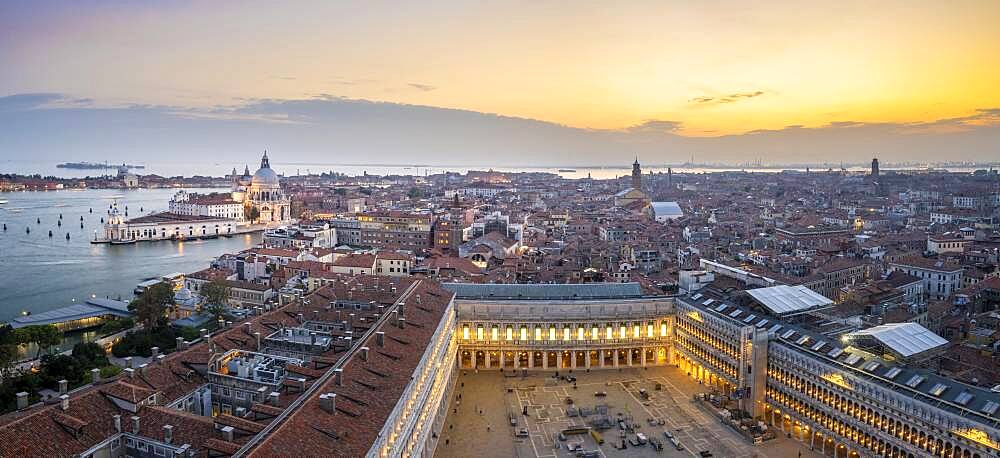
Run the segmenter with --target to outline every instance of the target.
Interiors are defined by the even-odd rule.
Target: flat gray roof
[[[455,293],[457,299],[493,299],[548,300],[572,298],[577,299],[633,298],[645,297],[639,283],[596,283],[574,284],[483,284],[461,283],[444,283],[443,287]]]
[[[759,302],[771,312],[777,315],[798,312],[832,304],[832,300],[802,285],[793,286],[783,285],[747,290],[746,292]]]

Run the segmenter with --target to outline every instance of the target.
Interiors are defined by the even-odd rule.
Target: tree
[[[201,295],[208,311],[217,319],[222,316],[226,309],[230,292],[230,288],[224,281],[214,280],[202,286]]]
[[[0,380],[5,380],[13,375],[18,355],[17,346],[18,344],[15,330],[8,324],[4,324],[0,326]]]
[[[137,319],[142,325],[148,329],[153,329],[161,327],[166,324],[166,313],[168,309],[173,303],[174,296],[172,288],[166,282],[161,282],[147,289],[130,303],[128,307],[135,314]]]
[[[411,187],[407,194],[410,199],[416,199],[423,198],[425,194],[423,190],[417,187]]]
[[[36,358],[40,355],[42,351],[61,343],[63,335],[61,331],[53,325],[31,325],[15,330],[17,344],[33,344],[37,345]]]
[[[251,223],[255,223],[260,216],[260,210],[255,206],[248,204],[245,208],[245,218],[251,222]]]

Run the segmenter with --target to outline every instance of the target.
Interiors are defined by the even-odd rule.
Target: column
[[[598,350],[599,362],[599,367],[603,368],[605,365],[605,351],[607,350]]]
[[[641,348],[641,357],[640,359],[642,368],[647,366],[646,353],[646,348]]]
[[[633,359],[632,352],[633,354],[633,349],[627,349],[627,366],[631,367],[633,364]]]
[[[589,355],[590,351],[588,350],[586,351],[585,352],[585,368],[590,370],[591,366],[591,359]]]
[[[543,370],[547,370],[548,368],[548,351],[544,351],[542,355],[543,360],[543,364],[542,366]]]
[[[490,353],[487,349],[485,352],[484,350],[484,364],[486,369],[491,369],[491,360]]]
[[[477,369],[477,356],[478,350],[473,350],[471,353],[471,367],[473,370]]]
[[[529,349],[528,354],[528,368],[533,370],[534,366],[534,351]]]
[[[574,351],[571,351],[571,368],[576,370],[577,366],[577,353],[574,349]]]
[[[613,355],[613,366],[614,368],[618,368],[620,364],[619,363],[620,349],[616,349],[612,351]]]
[[[557,352],[557,370],[562,370],[563,368],[563,352],[559,351],[561,352]]]
[[[505,366],[505,353],[502,349],[499,352],[500,359],[499,360],[499,366],[502,372]]]

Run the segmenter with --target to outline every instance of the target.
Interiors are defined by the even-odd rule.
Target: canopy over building
[[[15,329],[33,325],[55,325],[63,331],[86,328],[99,325],[106,319],[118,317],[131,317],[133,313],[128,310],[128,303],[111,299],[93,298],[80,303],[41,313],[18,317],[11,321],[11,327]]]
[[[899,359],[911,359],[916,356],[926,354],[935,350],[940,349],[947,345],[948,341],[919,324],[911,322],[902,323],[888,323],[844,335],[844,340],[863,349],[870,350],[876,350],[882,353],[888,353]]]
[[[833,301],[818,293],[802,285],[793,286],[783,285],[748,290],[747,293],[774,315],[780,316],[790,315],[831,305]]]

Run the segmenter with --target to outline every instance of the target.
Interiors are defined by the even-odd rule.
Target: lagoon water
[[[149,278],[175,272],[189,273],[207,267],[212,259],[223,253],[234,252],[256,245],[260,240],[260,234],[248,234],[229,238],[180,242],[167,241],[120,245],[91,244],[94,234],[102,229],[101,218],[105,216],[114,196],[118,196],[120,208],[128,207],[130,218],[165,209],[175,189],[152,189],[148,190],[95,190],[0,193],[0,216],[0,223],[7,225],[7,231],[0,231],[0,320],[9,320],[24,312],[38,313],[72,304],[93,296],[129,299],[137,283]],[[209,192],[213,190],[188,190],[198,192]],[[58,225],[60,213],[63,225]],[[84,227],[80,227],[82,215]]]

